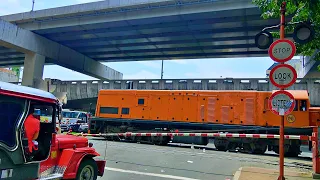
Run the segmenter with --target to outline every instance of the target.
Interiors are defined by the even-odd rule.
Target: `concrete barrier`
[[[172,79],[174,80],[165,79],[159,80],[161,79],[154,80],[150,79],[138,80],[126,80],[94,81],[65,81],[55,80],[51,79],[51,86],[55,86],[54,91],[59,92],[67,92],[68,100],[76,100],[80,99],[93,98],[97,97],[99,90],[104,89],[145,89],[188,90],[248,90],[269,91],[278,89],[272,85],[267,78],[238,78],[236,79]],[[308,90],[310,96],[311,104],[313,105],[320,106],[320,97],[318,94],[320,91],[320,78],[318,79],[298,79],[296,83],[288,89],[297,90]]]
[[[161,79],[145,79],[141,80],[137,79],[118,80],[100,81],[62,81],[55,79],[46,79],[50,85],[50,92],[66,92],[67,94],[68,101],[95,98],[98,96],[98,91],[102,89],[151,89],[158,90],[156,89],[165,90],[248,90],[267,91],[276,90],[277,88],[270,83],[268,78],[228,78],[226,79]],[[317,79],[314,78],[310,79],[298,79],[294,85],[289,88],[291,90],[308,90],[311,104],[315,106],[320,106],[320,98],[319,94],[320,90],[320,78]]]

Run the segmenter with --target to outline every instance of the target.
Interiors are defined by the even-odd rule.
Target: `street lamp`
[[[263,30],[265,31],[262,31],[255,36],[255,45],[260,49],[268,49],[269,47],[273,42],[273,38],[271,33],[267,31]]]
[[[299,23],[295,28],[293,33],[293,37],[294,41],[300,44],[304,44],[312,40],[314,37],[315,32],[313,27],[309,23],[301,22],[303,23]]]

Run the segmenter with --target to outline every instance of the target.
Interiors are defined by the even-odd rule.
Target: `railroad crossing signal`
[[[270,99],[269,100],[269,107],[274,114],[282,116],[290,114],[293,110],[295,106],[295,101],[293,95],[287,91],[281,90],[282,91],[277,91],[271,95]]]
[[[269,76],[271,83],[275,86],[279,88],[286,88],[291,86],[296,82],[297,76],[296,70],[291,66],[287,64],[280,64],[273,68],[270,72],[270,76]]]
[[[282,63],[292,59],[296,52],[296,48],[293,42],[287,39],[280,39],[272,43],[268,51],[271,58],[272,59],[277,62]]]
[[[277,87],[282,89],[272,94],[269,100],[269,106],[271,110],[274,114],[282,116],[290,114],[293,110],[295,106],[295,101],[293,95],[287,91],[284,91],[284,89],[290,87],[295,83],[297,78],[297,74],[294,68],[288,64],[284,64],[285,62],[290,60],[296,53],[296,48],[293,42],[287,39],[281,39],[272,43],[269,49],[269,54],[272,59],[277,62],[281,63],[272,69],[269,77],[272,84]]]

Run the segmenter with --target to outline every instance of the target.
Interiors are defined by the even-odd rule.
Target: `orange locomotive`
[[[91,119],[90,124],[90,131],[93,133],[159,131],[201,132],[216,131],[223,132],[246,133],[279,133],[280,116],[274,115],[270,110],[268,106],[268,99],[273,92],[267,91],[216,91],[194,90],[102,90],[99,92],[96,110],[96,117]],[[289,90],[295,98],[296,104],[293,112],[285,117],[285,134],[311,135],[312,129],[302,127],[317,126],[320,119],[320,108],[310,107],[308,92],[305,90]],[[217,149],[222,150],[233,150],[238,147],[242,151],[254,153],[264,153],[268,147],[276,152],[278,151],[278,140],[254,139],[250,139],[214,138],[214,143]],[[285,155],[296,156],[300,154],[300,148],[301,144],[300,140],[286,140]],[[174,137],[173,142],[200,144],[205,145],[209,142],[207,137]],[[164,137],[128,137],[135,141],[148,141],[157,144],[167,144],[171,139]]]

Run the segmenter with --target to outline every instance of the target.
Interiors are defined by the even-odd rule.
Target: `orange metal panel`
[[[252,98],[246,98],[245,101],[245,124],[249,125],[253,125],[254,123],[254,112],[255,108],[254,107],[254,99]]]
[[[172,121],[183,121],[183,96],[179,95],[170,95],[168,104],[169,102],[168,115],[168,119]]]
[[[183,102],[184,106],[183,111],[184,122],[199,122],[197,114],[198,113],[198,109],[197,96],[189,95],[187,95],[183,97]]]
[[[230,107],[228,106],[222,106],[221,109],[221,123],[228,124],[229,120],[229,111]]]
[[[280,123],[280,117],[270,112],[267,103],[268,99],[272,92],[250,91],[199,91],[177,90],[173,91],[163,90],[101,90],[99,94],[96,113],[98,117],[117,117],[126,118],[147,119],[173,121],[191,122],[235,124],[269,126],[278,126]],[[285,123],[286,126],[297,127],[307,126],[311,124],[315,124],[315,122],[309,118],[309,111],[298,111],[291,112],[291,116],[285,118],[289,119]],[[119,107],[119,114],[101,114],[99,107]],[[289,91],[295,96],[296,100],[307,98],[307,91]],[[130,115],[121,115],[121,108],[130,108]],[[138,98],[145,98],[144,105],[138,105]],[[307,100],[307,105],[311,104]]]
[[[216,97],[209,97],[208,100],[207,115],[207,121],[210,123],[215,123],[216,121],[215,110],[216,112]]]

